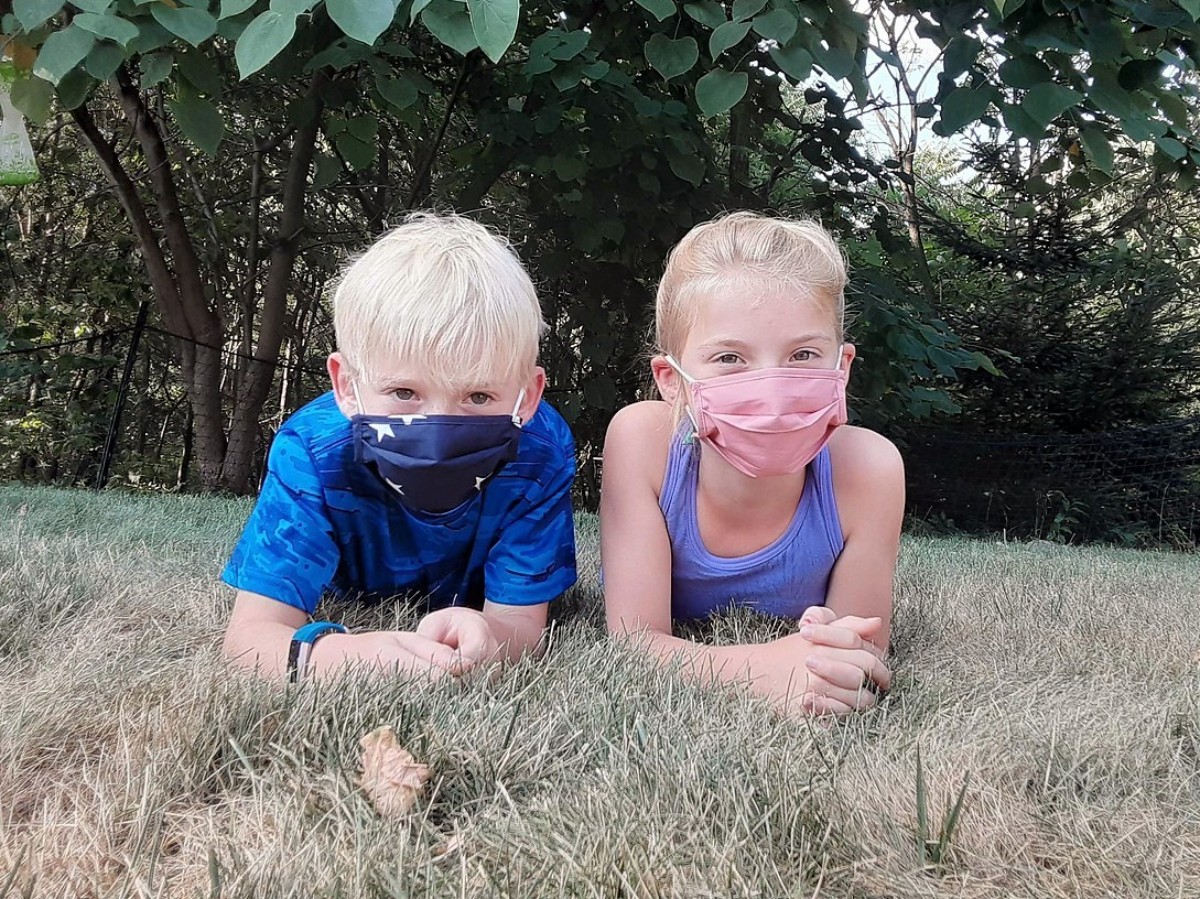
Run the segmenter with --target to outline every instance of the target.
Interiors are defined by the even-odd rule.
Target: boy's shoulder
[[[539,404],[534,415],[523,427],[518,458],[534,461],[539,457],[547,461],[554,459],[574,459],[575,447],[573,435],[569,426],[561,414],[544,398]]]
[[[302,445],[313,457],[319,457],[350,442],[352,437],[352,429],[349,421],[337,405],[334,393],[330,390],[306,404],[285,420],[276,435],[276,443],[283,437],[286,442]]]

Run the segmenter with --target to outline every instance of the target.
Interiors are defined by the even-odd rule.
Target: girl
[[[637,403],[619,411],[608,429],[604,454],[601,536],[606,612],[610,633],[641,633],[650,652],[664,660],[680,657],[687,669],[701,677],[750,682],[753,690],[783,703],[796,696],[810,714],[844,714],[874,704],[873,684],[886,689],[891,675],[881,660],[888,642],[893,580],[904,502],[903,466],[895,446],[874,432],[846,425],[845,386],[855,350],[843,337],[845,266],[840,250],[821,225],[740,212],[697,227],[671,252],[656,299],[657,352],[650,364],[662,400]],[[703,646],[672,636],[672,621],[701,618],[734,604],[800,620],[800,631],[762,645]]]

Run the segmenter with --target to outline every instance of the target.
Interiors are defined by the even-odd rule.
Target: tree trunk
[[[239,387],[230,423],[228,443],[219,479],[221,488],[237,494],[252,493],[251,473],[259,436],[258,425],[261,412],[273,382],[285,328],[285,322],[293,270],[304,228],[304,205],[308,178],[320,125],[320,90],[326,78],[318,74],[309,85],[308,99],[317,105],[317,112],[296,132],[283,188],[283,206],[279,229],[270,256],[270,265],[262,299],[258,344]]]

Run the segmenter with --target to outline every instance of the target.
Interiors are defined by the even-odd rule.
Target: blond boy
[[[338,350],[327,359],[333,389],[288,418],[273,441],[263,490],[222,577],[239,592],[223,643],[227,657],[270,676],[319,676],[359,662],[385,670],[462,672],[483,661],[516,658],[538,644],[546,622],[548,603],[576,580],[570,489],[574,473],[574,446],[568,426],[554,409],[541,401],[546,376],[536,362],[539,337],[545,327],[533,285],[510,246],[478,223],[453,215],[416,214],[372,246],[345,270],[333,299]],[[310,620],[325,592],[344,597],[420,596],[432,609],[412,632],[345,632],[338,625]]]

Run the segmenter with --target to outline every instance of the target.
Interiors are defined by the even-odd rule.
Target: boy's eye
[[[393,398],[402,401],[410,401],[414,399],[416,395],[412,389],[408,388],[397,388],[392,391]]]
[[[477,405],[484,405],[489,402],[492,398],[490,394],[482,392],[474,392],[469,395],[467,399],[470,404]]]

